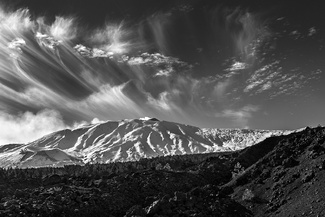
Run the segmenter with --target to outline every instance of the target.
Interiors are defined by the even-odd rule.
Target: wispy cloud
[[[168,53],[169,48],[168,37],[169,30],[167,29],[170,27],[171,23],[171,14],[172,13],[169,12],[165,13],[157,13],[151,17],[148,18],[146,24],[148,24],[152,32],[154,39],[154,41],[158,50],[164,54]],[[141,27],[140,30],[144,31],[144,25],[142,29]]]
[[[50,35],[52,35],[55,39],[63,41],[70,41],[74,39],[77,35],[77,25],[74,17],[56,17],[56,18],[53,24],[50,26],[49,31]],[[43,26],[45,26],[44,23]]]
[[[125,57],[124,60],[131,66],[141,66],[150,67],[156,69],[156,73],[155,76],[168,76],[175,72],[179,73],[187,71],[194,67],[190,64],[180,60],[177,58],[169,56],[165,56],[165,55],[158,53],[148,54],[150,53],[143,53],[139,56],[133,57]]]
[[[128,52],[132,45],[129,40],[127,40],[128,36],[132,33],[130,31],[124,28],[123,23],[121,23],[117,25],[115,24],[108,24],[103,28],[96,29],[90,36],[88,40],[90,41],[93,47],[98,48],[107,52],[111,52],[119,54],[123,54]]]
[[[316,34],[317,32],[316,28],[314,27],[312,27],[309,29],[308,36],[312,36]]]
[[[267,65],[266,65],[255,71],[249,77],[246,82],[247,85],[244,87],[243,92],[250,95],[254,95],[263,93],[267,92],[271,98],[284,94],[291,94],[304,87],[307,81],[306,77],[303,75],[306,73],[302,73],[300,68],[295,69],[290,72],[284,72],[281,66],[280,61],[276,61],[272,63]],[[314,77],[311,72],[309,77]]]
[[[97,117],[103,119],[116,119],[113,117],[122,116],[130,118],[133,117],[139,117],[144,116],[143,109],[139,106],[123,92],[126,84],[121,85],[113,87],[109,85],[104,85],[100,87],[99,92],[95,93],[91,95],[87,98],[79,102],[71,102],[69,106],[79,106],[79,111],[83,112],[85,116],[92,116]]]
[[[113,58],[114,52],[110,51],[106,51],[101,49],[95,48],[90,48],[80,44],[78,44],[74,46],[74,49],[82,56],[90,58],[95,58],[99,57],[104,58],[106,57]]]
[[[242,127],[248,127],[249,120],[253,115],[253,113],[257,112],[260,108],[259,106],[253,105],[247,105],[243,107],[238,109],[232,110],[234,109],[226,109],[224,110],[220,113],[216,113],[215,116],[218,117],[230,118],[235,122],[237,126]]]
[[[172,108],[172,104],[168,98],[168,95],[170,95],[166,92],[161,92],[163,93],[159,94],[159,98],[157,99],[152,98],[154,97],[149,96],[148,99],[148,104],[149,104],[153,106],[159,110],[161,110],[170,111]]]
[[[243,62],[240,62],[236,61],[228,68],[224,70],[227,71],[237,71],[246,69],[249,65]]]
[[[12,37],[17,35],[15,34],[20,34],[30,29],[30,28],[34,28],[35,24],[31,21],[29,11],[28,9],[21,9],[14,12],[10,12],[8,13],[4,11],[0,7],[0,20],[1,20],[0,24],[0,28],[4,37],[7,36]]]
[[[232,83],[232,80],[230,79],[225,79],[227,80],[218,81],[214,87],[213,94],[215,96],[216,96],[218,102],[223,102],[226,96],[226,94],[228,90]]]
[[[232,11],[232,13],[228,14],[227,19],[227,24],[229,29],[236,27],[240,30],[233,32],[233,39],[237,49],[238,54],[241,55],[243,61],[247,64],[251,64],[255,61],[258,56],[258,53],[261,48],[261,45],[271,36],[271,31],[267,27],[263,21],[257,15],[241,9],[242,8],[238,8]]]
[[[42,46],[46,47],[52,50],[54,50],[59,44],[60,46],[60,41],[56,39],[55,38],[45,34],[43,34],[39,32],[37,32],[35,36],[38,41],[38,43]]]

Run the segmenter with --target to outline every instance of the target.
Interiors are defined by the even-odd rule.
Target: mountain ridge
[[[146,117],[138,119],[127,119],[119,121],[109,121],[86,125],[73,129],[66,129],[48,134],[37,140],[26,144],[10,144],[0,147],[0,165],[4,167],[16,166],[20,167],[61,166],[67,164],[102,163],[106,163],[120,161],[134,161],[144,158],[148,158],[160,156],[218,152],[239,150],[262,141],[266,138],[273,136],[285,135],[296,131],[270,130],[228,129],[200,128],[188,125],[159,120],[155,118]]]

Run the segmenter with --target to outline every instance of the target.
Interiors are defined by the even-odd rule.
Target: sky
[[[97,123],[101,121],[151,117],[200,127],[219,128],[284,129],[296,129],[308,126],[325,125],[325,74],[325,21],[320,1],[313,1],[309,4],[292,1],[271,1],[253,0],[241,1],[227,0],[96,0],[88,1],[66,0],[0,0],[0,144],[30,142],[46,134],[65,128],[73,128],[89,123]]]

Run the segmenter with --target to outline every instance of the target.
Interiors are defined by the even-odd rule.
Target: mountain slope
[[[321,127],[310,128],[298,133],[294,133],[289,136],[276,138],[277,141],[268,140],[262,147],[262,143],[242,151],[236,161],[248,168],[224,186],[233,188],[232,198],[239,202],[244,206],[250,209],[255,216],[325,216],[324,202],[325,194],[323,190],[325,187],[325,128]],[[264,150],[265,145],[269,146],[268,151]],[[250,160],[246,159],[251,156]]]
[[[257,143],[271,136],[292,133],[288,131],[272,130],[274,131],[262,130],[230,129],[201,129],[196,127],[164,121],[160,121],[154,118],[137,119],[117,121],[108,121],[103,123],[88,125],[72,130],[68,129],[52,133],[28,144],[19,145],[19,144],[8,145],[0,147],[0,166],[16,166],[20,167],[37,166],[56,166],[68,164],[96,163],[94,162],[105,163],[119,161],[130,161],[159,156],[172,155],[176,155],[238,150]]]

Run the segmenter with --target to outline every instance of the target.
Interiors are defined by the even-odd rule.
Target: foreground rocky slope
[[[291,133],[291,131],[269,130],[224,129],[201,129],[196,127],[164,121],[161,121],[154,118],[143,118],[139,119],[116,121],[109,121],[102,123],[85,126],[72,130],[68,129],[53,133],[28,144],[11,144],[0,147],[0,166],[6,167],[11,166],[17,166],[22,168],[29,167],[54,166],[60,166],[70,164],[99,163],[104,163],[120,161],[134,161],[143,158],[147,158],[159,156],[192,154],[197,153],[205,153],[235,150],[239,150],[257,143],[271,136]]]
[[[325,216],[325,210],[324,206],[325,200],[325,193],[323,190],[325,187],[325,129],[320,127],[315,129],[307,129],[302,133],[296,133],[282,140],[265,156],[261,156],[256,163],[251,165],[250,160],[245,160],[245,156],[253,154],[249,151],[238,161],[249,166],[242,174],[227,184],[225,185],[234,189],[234,193],[232,194],[232,198],[249,208],[256,216]],[[258,146],[254,152],[258,154],[263,150],[263,146]]]
[[[323,190],[325,186],[325,128],[318,127],[313,129],[308,128],[301,132],[288,135],[269,138],[258,144],[240,151],[232,152],[162,157],[151,159],[143,159],[137,162],[132,162],[105,164],[90,164],[83,166],[66,166],[62,168],[14,169],[0,170],[0,216],[174,216],[321,216],[325,215],[324,203],[325,194]]]
[[[221,193],[218,183],[224,183],[231,177],[231,173],[227,168],[231,165],[227,163],[232,154],[210,154],[208,155],[178,156],[150,159],[145,159],[139,162],[117,163],[105,165],[91,164],[84,166],[68,166],[60,168],[16,169],[0,170],[0,177],[1,197],[0,204],[0,216],[106,216],[216,216],[216,212],[223,216],[250,216],[250,211],[226,195]]]

